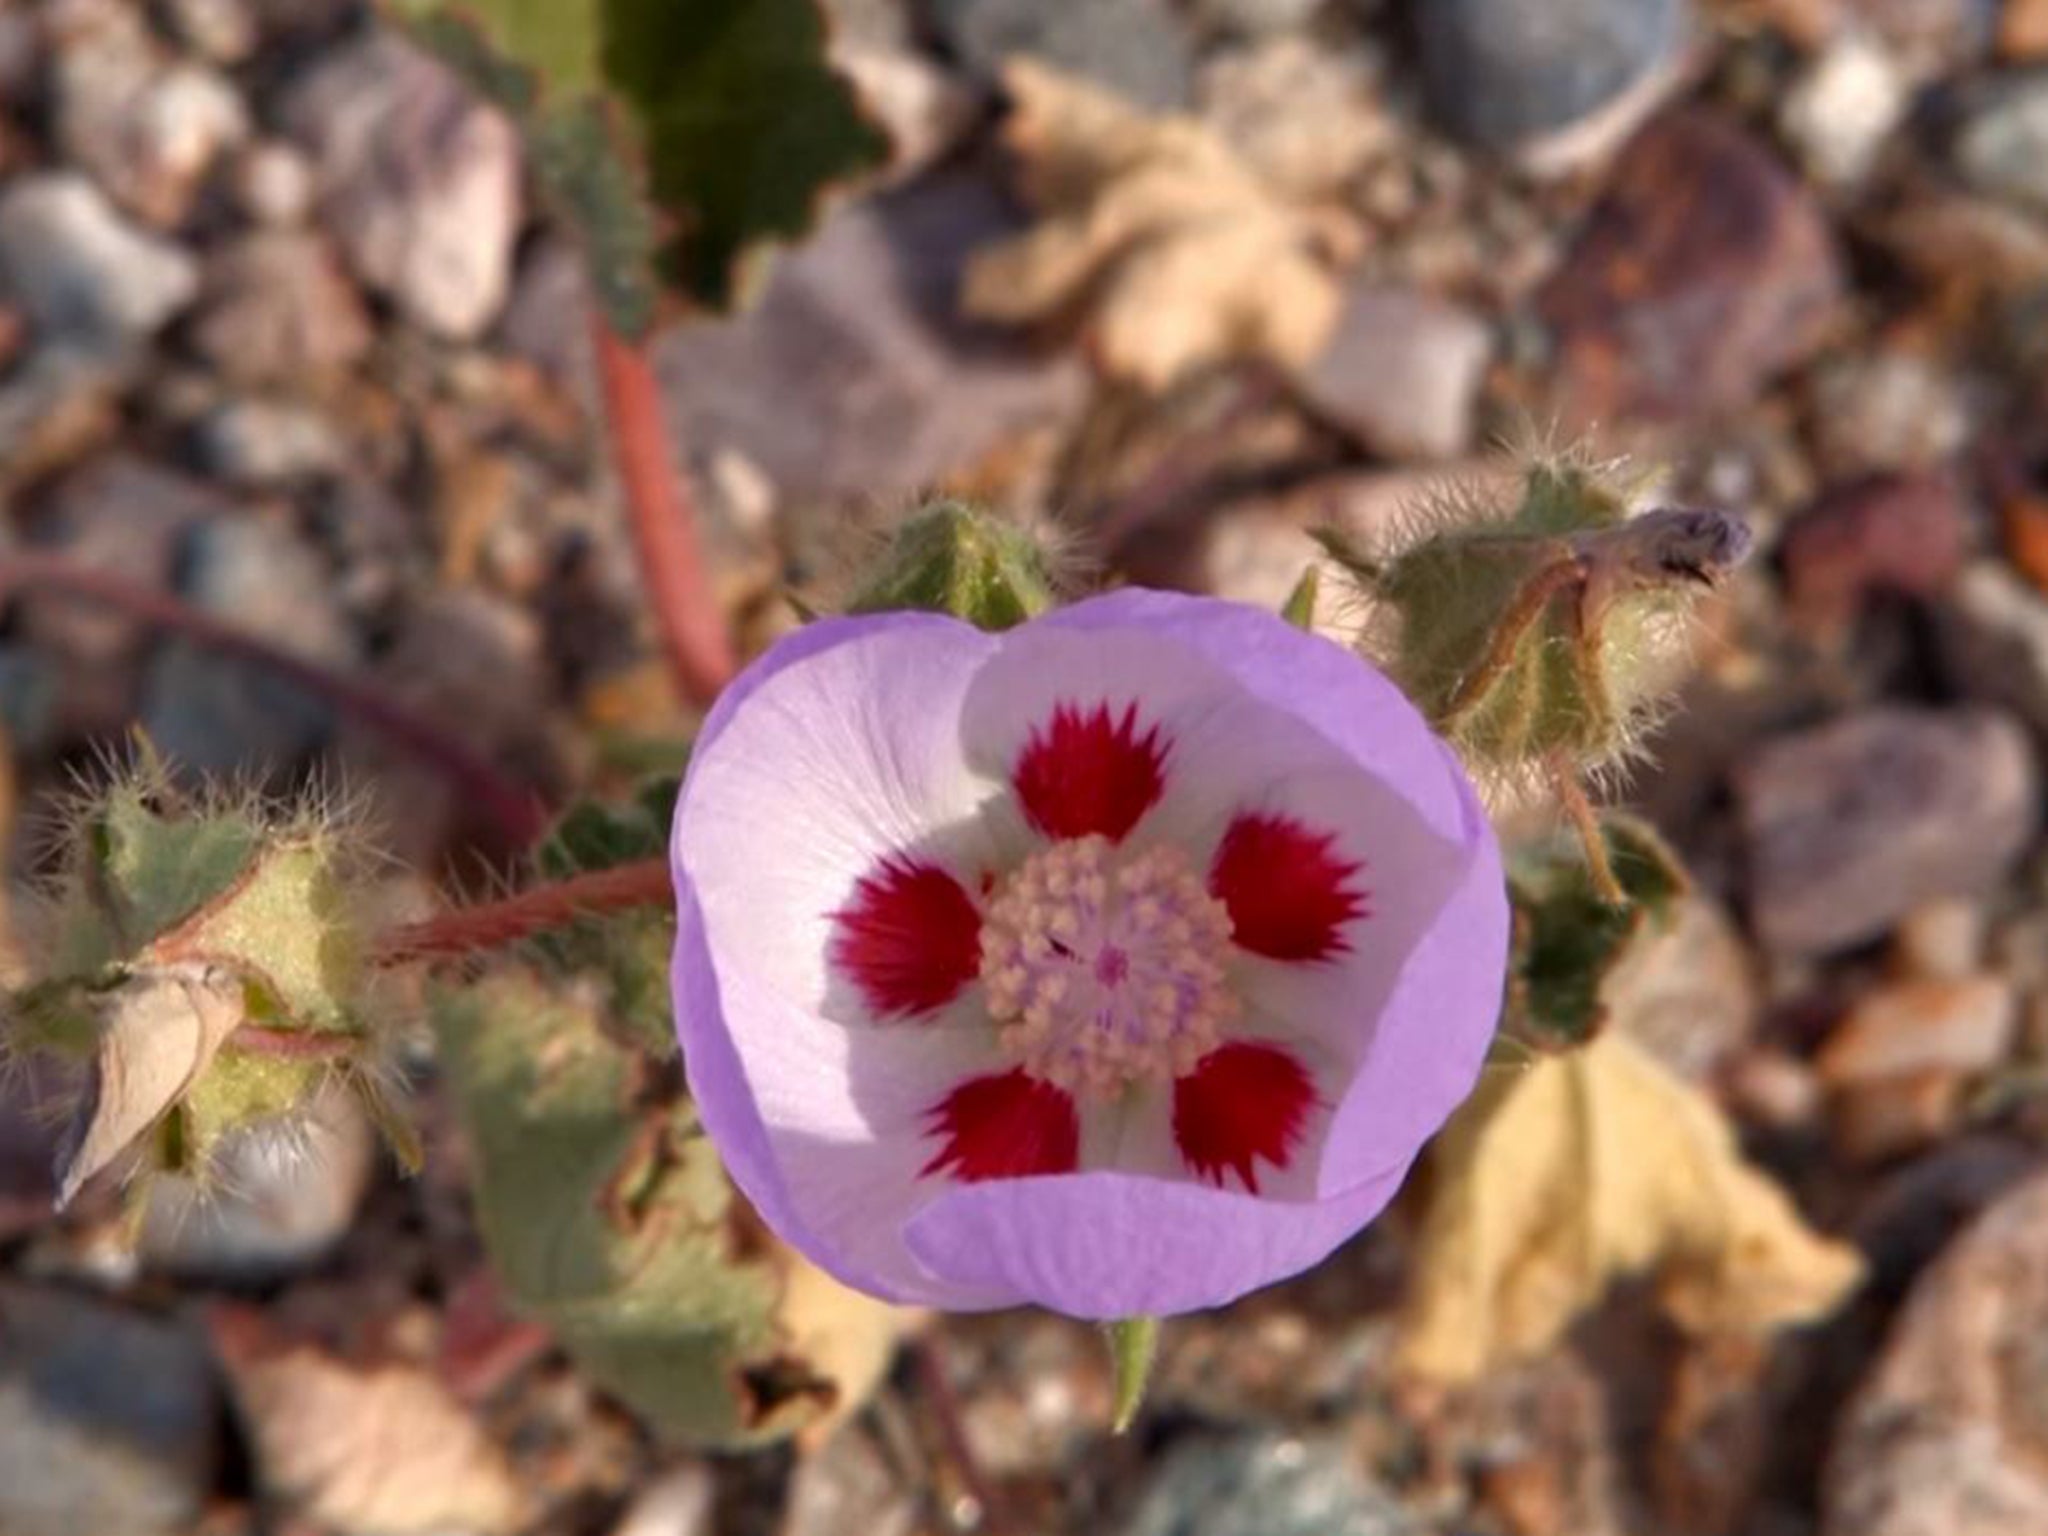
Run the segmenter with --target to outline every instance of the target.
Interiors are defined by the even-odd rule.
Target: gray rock
[[[2041,1453],[2048,1440],[2048,1185],[2048,1175],[2037,1174],[1998,1199],[1921,1278],[1895,1323],[1883,1355],[1842,1416],[1830,1456],[1822,1499],[1824,1536],[2029,1536],[2048,1528],[2048,1476]]]
[[[161,1177],[152,1183],[139,1236],[140,1257],[152,1268],[196,1280],[241,1283],[279,1278],[302,1270],[326,1256],[347,1232],[369,1184],[375,1163],[376,1136],[355,1096],[331,1083],[302,1114],[229,1132],[215,1152],[213,1179],[204,1189],[178,1177]]]
[[[66,26],[53,71],[57,140],[67,160],[89,172],[124,210],[146,223],[167,228],[185,219],[201,181],[220,152],[248,135],[248,115],[239,95],[226,79],[206,65],[174,59],[152,36],[139,7],[92,7],[84,20]]]
[[[1981,192],[2041,212],[2048,212],[2048,70],[2009,76],[1988,90],[1958,129],[1953,150],[1957,167],[1967,181]]]
[[[37,13],[21,7],[0,9],[0,99],[12,98],[27,90],[43,64],[42,31]]]
[[[260,140],[249,145],[236,162],[232,182],[238,206],[255,223],[271,226],[294,226],[304,222],[312,208],[314,196],[314,170],[307,156],[295,146],[280,140]]]
[[[1691,17],[1685,0],[1552,0],[1536,6],[1521,0],[1432,0],[1413,8],[1420,35],[1425,82],[1435,111],[1456,133],[1495,150],[1520,150],[1581,124],[1622,101],[1672,65],[1685,40]]]
[[[2048,601],[2000,560],[1980,560],[1966,567],[1954,584],[1953,601],[1934,608],[1946,672],[1964,696],[1995,703],[2018,714],[2039,737],[2048,738]]]
[[[1324,6],[1324,0],[1197,0],[1194,13],[1205,26],[1220,33],[1251,37],[1294,31],[1306,26]]]
[[[247,0],[168,0],[164,10],[172,27],[187,46],[216,64],[234,64],[245,60],[254,52],[259,40],[258,21]]]
[[[512,251],[521,220],[520,161],[516,132],[501,114],[479,101],[441,64],[388,32],[375,31],[331,54],[285,94],[281,120],[313,153],[321,186],[321,214],[363,282],[386,295],[414,322],[447,338],[468,339],[480,334],[501,309],[510,279]]]
[[[45,339],[113,350],[159,329],[189,306],[199,291],[199,267],[190,254],[129,224],[88,179],[70,172],[20,176],[0,194],[0,282],[12,293]]]
[[[195,427],[193,446],[198,459],[214,476],[232,483],[254,487],[284,486],[337,473],[348,463],[348,448],[334,425],[316,409],[289,399],[253,397],[232,399],[209,411]]]
[[[1075,357],[1036,358],[1007,337],[957,321],[954,298],[966,253],[1017,228],[1016,213],[976,176],[946,175],[839,209],[809,241],[777,263],[758,307],[738,317],[679,328],[660,345],[657,360],[671,412],[688,429],[681,439],[706,452],[729,445],[761,468],[785,497],[893,498],[915,493],[1026,429],[1063,420],[1080,407],[1087,387],[1083,367]]]
[[[1156,109],[1179,107],[1188,101],[1192,82],[1192,46],[1180,20],[1162,0],[1089,0],[1085,3],[1049,3],[1045,0],[925,0],[925,11],[936,34],[969,71],[987,84],[997,83],[1004,58],[1024,54],[1106,85],[1133,102]]]
[[[1995,888],[2030,844],[2038,818],[2036,765],[2026,737],[2011,717],[1985,710],[1935,711],[1888,707],[1870,709],[1766,745],[1738,777],[1753,927],[1764,946],[1785,953],[1824,953],[1877,937],[1913,907],[1935,896],[1977,894]]]
[[[1861,181],[1909,107],[1913,88],[1898,60],[1880,40],[1852,30],[1836,39],[1802,71],[1787,95],[1780,116],[1781,127],[1808,169],[1820,180],[1845,185]]]
[[[208,266],[206,299],[190,334],[195,349],[229,379],[244,383],[290,382],[346,369],[363,357],[374,341],[369,319],[356,290],[341,269],[324,238],[310,232],[277,230],[254,234],[226,249]]]
[[[219,1408],[204,1346],[187,1331],[81,1295],[8,1283],[0,1286],[0,1528],[10,1536],[148,1536],[190,1530],[211,1491],[217,1454]]]
[[[1448,459],[1471,448],[1477,396],[1493,354],[1494,336],[1485,321],[1460,307],[1412,290],[1359,284],[1350,291],[1336,329],[1321,355],[1297,377],[1308,403],[1378,453],[1394,458]]]
[[[1158,1468],[1123,1536],[1422,1536],[1426,1528],[1396,1498],[1374,1486],[1340,1442],[1242,1434],[1225,1440],[1195,1438],[1178,1445]]]
[[[143,685],[141,720],[151,738],[179,768],[198,776],[289,766],[326,736],[333,723],[324,703],[280,677],[176,640],[153,653]],[[358,659],[359,646],[333,595],[324,561],[282,525],[246,517],[208,521],[192,529],[181,550],[181,593],[194,607],[232,621],[237,628],[310,660],[346,669]]]

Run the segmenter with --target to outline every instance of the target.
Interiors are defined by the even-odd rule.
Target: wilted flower
[[[1501,1003],[1507,910],[1494,836],[1457,761],[1389,682],[1340,648],[1260,611],[1212,600],[1134,590],[1090,600],[994,636],[938,615],[900,613],[818,622],[781,642],[728,689],[701,733],[675,821],[676,1004],[693,1093],[733,1176],[780,1235],[846,1282],[887,1298],[965,1310],[1032,1302],[1079,1317],[1116,1318],[1210,1307],[1313,1264],[1387,1204],[1421,1145],[1473,1085]]]

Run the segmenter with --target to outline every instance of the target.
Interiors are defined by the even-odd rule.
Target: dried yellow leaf
[[[1731,1127],[1710,1099],[1672,1074],[1624,1034],[1615,1030],[1575,1052],[1497,1076],[1452,1122],[1434,1151],[1435,1182],[1421,1237],[1404,1328],[1401,1364],[1413,1375],[1446,1382],[1468,1381],[1495,1364],[1542,1351],[1619,1276],[1652,1273],[1664,1308],[1678,1325],[1695,1333],[1758,1332],[1823,1316],[1857,1284],[1863,1268],[1855,1249],[1812,1232],[1781,1188],[1741,1159]]]
[[[1150,117],[1109,93],[1033,61],[1018,59],[1006,66],[1005,80],[1014,104],[1005,140],[1022,165],[1024,191],[1047,215],[1033,230],[976,254],[967,267],[962,302],[969,314],[1014,324],[1047,318],[1080,306],[1086,314],[1085,340],[1105,372],[1158,391],[1198,366],[1230,357],[1262,356],[1294,368],[1312,360],[1330,336],[1341,305],[1341,288],[1317,249],[1330,236],[1330,213],[1285,203],[1198,120],[1183,116]]]

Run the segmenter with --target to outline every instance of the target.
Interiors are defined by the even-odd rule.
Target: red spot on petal
[[[1251,952],[1279,960],[1310,961],[1326,959],[1349,948],[1342,926],[1368,914],[1364,892],[1351,884],[1363,866],[1336,853],[1333,833],[1314,831],[1292,817],[1241,812],[1230,825],[1215,856],[1209,876],[1209,893],[1224,903],[1232,922],[1234,942]]]
[[[830,962],[851,979],[872,1012],[886,1018],[930,1013],[950,1001],[978,974],[980,963],[980,916],[971,898],[954,877],[934,865],[892,856],[857,884],[850,904],[833,914],[834,928],[830,949]]]
[[[945,1139],[943,1147],[920,1172],[945,1172],[964,1182],[1072,1172],[1078,1164],[1079,1120],[1073,1099],[1066,1091],[1019,1068],[1005,1073],[974,1078],[960,1084],[929,1112],[931,1132]]]
[[[1235,1173],[1247,1191],[1258,1193],[1257,1161],[1285,1169],[1317,1097],[1307,1070],[1285,1049],[1270,1044],[1237,1042],[1220,1046],[1202,1059],[1191,1073],[1175,1081],[1172,1129],[1175,1141],[1186,1163],[1198,1176],[1221,1187],[1226,1171]]]
[[[1057,705],[1048,723],[1034,732],[1016,765],[1012,780],[1030,825],[1050,838],[1069,839],[1098,834],[1119,842],[1161,796],[1167,746],[1157,725],[1138,733],[1136,704],[1127,704],[1120,716],[1113,716],[1106,702],[1087,712],[1072,704]]]

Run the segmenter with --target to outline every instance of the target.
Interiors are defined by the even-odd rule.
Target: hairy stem
[[[1629,897],[1615,874],[1598,818],[1571,765],[1562,755],[1552,755],[1546,764],[1556,792],[1583,845],[1594,891],[1605,904],[1619,908],[1629,906]]]
[[[434,721],[398,703],[385,692],[332,671],[238,629],[170,595],[58,556],[34,551],[16,551],[0,557],[0,605],[11,599],[62,598],[110,609],[152,629],[178,635],[279,676],[441,770],[469,802],[488,815],[508,839],[522,847],[531,843],[546,825],[547,813],[536,794],[503,775],[500,770]]]
[[[640,907],[664,907],[673,905],[673,889],[667,860],[658,858],[623,865],[533,887],[498,901],[468,906],[386,930],[373,944],[371,963],[388,968],[419,961],[456,957],[502,947],[569,923],[579,917]]]
[[[611,447],[630,516],[642,574],[670,668],[682,697],[693,704],[709,704],[736,670],[732,644],[711,589],[686,485],[670,454],[657,380],[644,347],[618,336],[600,315],[595,322],[596,346]]]

